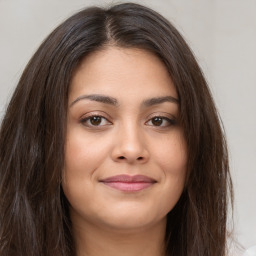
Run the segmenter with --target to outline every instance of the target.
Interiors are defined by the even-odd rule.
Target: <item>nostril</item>
[[[124,160],[131,161],[135,160],[140,162],[144,160],[145,158],[142,156],[136,158],[121,156],[117,157],[118,160]]]

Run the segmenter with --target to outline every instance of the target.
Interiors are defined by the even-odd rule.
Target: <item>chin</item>
[[[153,211],[152,210],[150,211],[145,209],[141,211],[132,209],[125,210],[121,211],[109,212],[107,215],[105,212],[104,218],[100,217],[102,224],[103,225],[107,228],[112,230],[113,231],[115,230],[121,232],[129,232],[147,229],[157,224],[162,221],[165,223],[166,221],[166,215],[161,216],[152,214],[152,215],[148,214]]]

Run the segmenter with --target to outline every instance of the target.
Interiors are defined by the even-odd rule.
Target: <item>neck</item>
[[[137,230],[112,230],[108,228],[97,227],[87,223],[81,227],[82,226],[73,225],[73,229],[75,241],[76,246],[77,256],[133,256],[137,255],[144,256],[165,256],[165,235],[166,221],[165,219],[151,227]]]

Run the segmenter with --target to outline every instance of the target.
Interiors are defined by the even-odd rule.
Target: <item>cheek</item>
[[[65,153],[65,163],[63,173],[63,178],[62,187],[65,194],[73,209],[79,210],[81,207],[81,205],[88,205],[92,203],[91,196],[95,188],[95,182],[91,182],[97,180],[98,173],[95,171],[103,164],[108,151],[107,144],[103,142],[99,147],[98,143],[95,143],[95,138],[91,136],[85,136],[83,132],[78,131],[78,129],[73,132],[68,132],[67,135]]]
[[[75,205],[81,203],[81,194],[84,197],[82,201],[87,201],[86,197],[94,188],[94,183],[92,183],[92,180],[97,180],[97,172],[94,171],[100,166],[101,166],[105,159],[108,151],[106,143],[102,143],[102,146],[99,146],[92,137],[86,136],[80,132],[76,130],[75,132],[69,132],[67,136],[65,152],[65,163],[63,173],[63,180],[62,185],[64,192],[70,203]]]
[[[95,138],[91,136],[85,136],[79,132],[73,132],[67,135],[67,140],[65,154],[65,168],[64,175],[69,177],[76,176],[77,179],[87,176],[93,175],[94,170],[103,162],[106,157],[108,151],[108,147],[106,142],[100,140],[101,144],[95,143]]]
[[[168,175],[179,176],[183,177],[185,172],[186,172],[187,162],[187,152],[186,143],[184,138],[181,132],[178,132],[162,141],[160,147],[159,145],[158,150],[155,150],[156,160],[161,167],[161,168],[164,172],[165,176],[167,177]]]
[[[160,197],[162,200],[161,206],[164,212],[169,212],[173,208],[179,199],[181,195],[184,188],[187,169],[187,152],[185,140],[181,134],[177,134],[171,137],[163,142],[160,148],[155,155],[156,155],[156,160],[162,171],[162,178],[161,176],[162,186]]]

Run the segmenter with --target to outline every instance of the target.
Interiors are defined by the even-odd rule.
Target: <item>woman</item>
[[[51,33],[31,59],[22,76],[11,100],[2,123],[0,135],[0,224],[0,256],[21,255],[31,256],[70,255],[174,255],[205,256],[226,255],[227,245],[227,207],[230,199],[232,204],[232,185],[229,172],[226,144],[215,107],[204,77],[191,51],[177,30],[159,14],[141,5],[128,3],[114,6],[108,9],[88,8],[72,16]]]

